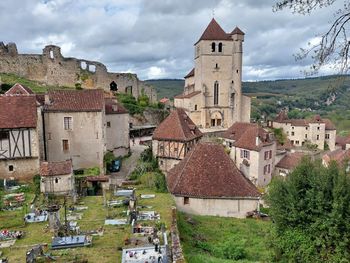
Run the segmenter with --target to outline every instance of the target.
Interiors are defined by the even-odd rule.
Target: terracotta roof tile
[[[167,176],[167,184],[169,190],[172,194],[193,197],[216,198],[253,197],[259,197],[260,195],[256,188],[239,170],[221,145],[210,143],[199,143],[190,151],[188,155],[173,168],[169,172]]]
[[[197,42],[197,43],[201,40],[227,40],[232,41],[230,34],[227,34],[221,27],[214,18],[213,18],[205,30],[200,38]]]
[[[160,98],[159,102],[164,104],[168,102],[169,102],[169,98],[165,97],[161,99]]]
[[[66,175],[70,174],[73,172],[71,159],[66,161],[56,162],[41,162],[40,167],[40,175],[43,176],[47,176]]]
[[[5,96],[0,96],[0,128],[5,129],[3,128],[8,128],[12,129],[17,128],[35,128],[37,125],[37,116],[36,97],[32,95],[24,96],[7,95]]]
[[[231,32],[232,36],[234,34],[245,35],[245,34],[240,28],[236,27],[235,27],[233,31]]]
[[[17,83],[11,87],[5,94],[6,95],[31,95],[35,93],[30,89],[31,88],[25,86],[18,83]]]
[[[287,153],[276,165],[276,167],[287,169],[289,170],[295,168],[300,162],[304,154],[300,152],[296,152],[292,153]]]
[[[256,124],[250,123],[236,122],[226,131],[222,135],[222,137],[227,139],[234,140],[234,146],[245,149],[256,150],[260,150],[263,146],[272,144],[275,141],[270,137],[270,133],[266,131],[261,127]],[[256,140],[257,136],[259,139],[258,145],[256,144]]]
[[[338,165],[343,165],[343,162],[346,160],[350,161],[350,149],[346,150],[341,149],[337,149],[337,150],[326,153],[322,158],[328,165],[332,160],[336,161]]]
[[[189,141],[194,139],[199,138],[203,135],[186,113],[183,109],[177,108],[171,112],[169,116],[156,128],[153,135],[153,139],[158,140],[164,140],[185,141]]]
[[[181,94],[174,97],[174,98],[181,99],[187,98],[191,98],[201,93],[201,91],[195,91],[193,92],[192,92],[188,94]]]
[[[342,146],[341,147],[344,151],[346,147],[347,146],[345,145],[350,143],[350,136],[345,137],[343,136],[336,136],[336,145]]]
[[[106,114],[124,114],[129,112],[115,99],[107,98],[106,98],[105,101],[105,110]]]
[[[195,74],[195,70],[193,67],[192,70],[183,78],[188,78],[194,76]]]
[[[48,94],[50,100],[50,104],[45,104],[44,108],[45,111],[70,112],[97,111],[102,111],[104,107],[104,95],[103,90],[95,89],[90,90],[82,90],[78,91],[74,90],[70,90],[50,91]]]

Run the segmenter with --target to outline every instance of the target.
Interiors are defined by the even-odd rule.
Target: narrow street
[[[111,184],[116,185],[121,185],[122,181],[124,181],[132,172],[136,167],[138,159],[139,159],[141,154],[147,147],[147,146],[139,144],[140,140],[150,139],[148,138],[150,137],[143,137],[139,138],[135,138],[135,144],[134,146],[132,140],[130,140],[130,142],[131,156],[126,159],[123,160],[122,164],[121,171],[120,171],[116,173],[112,173],[110,179],[111,177]]]

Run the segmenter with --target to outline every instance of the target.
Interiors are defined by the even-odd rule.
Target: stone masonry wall
[[[99,62],[73,58],[66,58],[62,56],[60,47],[52,45],[45,46],[42,54],[19,54],[15,43],[10,43],[7,45],[0,41],[0,73],[11,73],[48,85],[52,85],[74,87],[79,84],[83,88],[89,89],[96,88],[110,90],[110,84],[113,80],[118,86],[118,91],[132,94],[136,98],[143,93],[149,97],[153,103],[157,100],[155,91],[151,86],[147,85],[138,79],[136,74],[126,73],[114,73],[108,72],[106,66]]]

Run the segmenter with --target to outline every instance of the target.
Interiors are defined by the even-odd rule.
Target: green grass
[[[179,212],[178,217],[178,224],[182,245],[187,262],[196,263],[204,262],[213,263],[251,262],[269,262],[271,259],[271,251],[268,245],[269,231],[271,223],[269,222],[252,219],[243,219],[202,216],[187,215]],[[231,248],[242,248],[244,254],[244,258],[237,260],[224,258],[220,253],[225,245]]]

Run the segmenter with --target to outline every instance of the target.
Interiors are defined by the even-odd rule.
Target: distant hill
[[[252,117],[256,119],[262,116],[273,118],[280,109],[287,107],[291,110],[298,110],[303,113],[295,116],[298,117],[303,117],[314,114],[320,114],[322,116],[331,118],[340,131],[345,130],[350,130],[350,76],[342,76],[336,75],[334,76],[327,76],[311,78],[297,79],[288,79],[269,81],[243,82],[242,85],[243,92],[252,98]],[[166,97],[173,98],[174,96],[183,92],[184,80],[180,79],[159,79],[145,81],[156,88],[158,94],[158,98]]]

